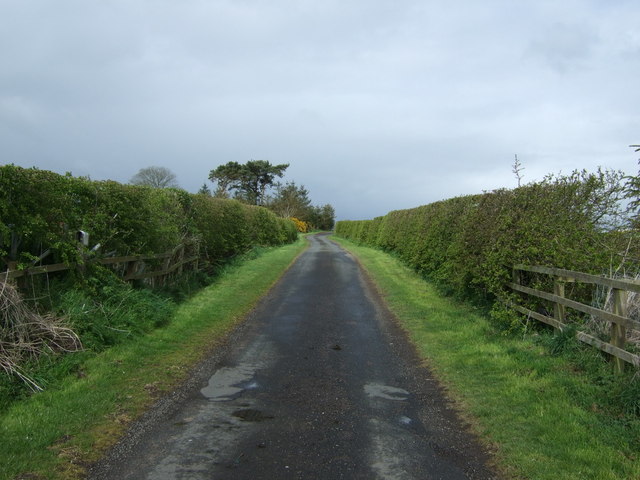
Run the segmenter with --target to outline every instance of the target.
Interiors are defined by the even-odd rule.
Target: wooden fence
[[[633,330],[640,331],[640,322],[627,317],[627,308],[628,292],[640,293],[640,282],[632,280],[615,279],[567,270],[538,266],[515,265],[513,269],[513,282],[509,284],[510,288],[516,291],[552,302],[554,307],[553,317],[533,311],[519,305],[511,306],[523,314],[561,330],[566,327],[566,307],[570,308],[610,323],[610,341],[606,342],[584,332],[579,331],[576,335],[577,339],[611,355],[615,372],[623,372],[625,362],[640,368],[640,356],[625,350],[627,339],[627,330]],[[610,289],[612,297],[611,307],[609,311],[587,305],[565,297],[565,284],[575,282],[597,285]],[[554,293],[545,292],[522,285],[521,278],[523,272],[530,272],[552,276],[554,283]]]
[[[124,280],[131,281],[135,280],[150,279],[150,283],[154,286],[163,285],[172,274],[180,274],[187,265],[192,264],[192,269],[197,269],[199,257],[196,246],[192,245],[182,244],[168,252],[148,255],[132,255],[115,257],[87,258],[86,264],[96,263],[104,265],[114,265]],[[22,269],[16,269],[16,265],[12,262],[8,266],[7,270],[0,273],[0,280],[5,281],[15,279],[26,278],[36,275],[82,268],[82,265],[71,265],[63,263],[35,266]]]

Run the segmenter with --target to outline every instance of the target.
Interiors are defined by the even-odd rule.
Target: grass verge
[[[580,357],[553,356],[540,338],[545,334],[517,337],[501,335],[480,311],[443,296],[414,272],[386,253],[334,238],[357,257],[376,283],[387,303],[409,334],[420,353],[446,388],[449,394],[480,437],[494,453],[498,468],[509,478],[546,479],[592,479],[613,480],[640,479],[640,417],[607,406],[607,397],[613,394],[617,380],[607,373],[608,367],[599,354],[589,350],[581,350],[583,362],[603,364],[585,371],[574,360]]]
[[[59,479],[82,478],[86,465],[96,460],[122,435],[130,421],[142,414],[162,392],[169,391],[185,378],[189,370],[247,314],[306,246],[306,241],[301,238],[294,244],[267,250],[258,257],[228,269],[215,283],[197,294],[179,307],[168,325],[127,343],[117,345],[84,361],[78,371],[53,387],[11,406],[0,416],[0,478]]]

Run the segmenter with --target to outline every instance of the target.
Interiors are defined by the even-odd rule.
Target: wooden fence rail
[[[573,271],[547,267],[537,266],[515,265],[513,269],[513,281],[508,285],[512,290],[552,302],[554,307],[554,316],[550,317],[518,305],[510,305],[523,314],[561,330],[566,327],[566,307],[570,308],[611,323],[610,341],[606,342],[584,332],[577,332],[576,337],[579,340],[611,355],[615,372],[623,372],[625,362],[640,368],[640,356],[625,350],[627,329],[640,331],[640,322],[627,317],[627,310],[628,292],[640,293],[640,282],[633,280],[615,279]],[[565,297],[565,284],[574,282],[599,285],[610,289],[612,294],[612,305],[610,311],[604,310],[569,299]],[[534,289],[521,284],[521,272],[532,272],[551,276],[554,281],[554,292],[550,293]]]
[[[95,263],[106,265],[123,264],[123,279],[128,281],[133,280],[155,278],[159,277],[161,284],[168,275],[175,272],[180,273],[187,264],[195,264],[195,269],[200,256],[191,254],[185,257],[186,245],[182,244],[165,253],[148,255],[132,255],[116,257],[106,257],[86,260],[88,264]],[[0,280],[5,281],[25,277],[55,272],[70,270],[79,266],[62,263],[31,267],[19,270],[10,264],[8,269],[0,274]],[[148,271],[149,261],[163,260],[161,267]]]

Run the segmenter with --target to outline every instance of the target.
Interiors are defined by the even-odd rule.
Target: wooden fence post
[[[137,270],[138,264],[138,260],[127,261],[125,268],[125,274],[124,278],[127,279],[135,274]]]
[[[560,277],[554,277],[554,294],[560,297],[565,298],[565,283],[564,278]],[[554,303],[554,318],[561,323],[565,323],[566,315],[566,307],[563,305],[558,303]]]
[[[9,276],[9,272],[17,270],[17,266],[18,262],[10,260],[7,264],[7,275],[5,276],[5,280],[7,283],[12,282],[13,285],[17,287],[19,286],[19,280],[21,280],[17,278],[12,280]]]
[[[521,279],[520,270],[516,268],[513,268],[512,271],[512,282],[518,285],[521,285]]]
[[[14,283],[17,288],[21,290],[26,290],[27,286],[27,281],[26,274],[22,276],[14,279]],[[8,262],[8,271],[17,271],[18,269],[18,262],[13,260]]]
[[[177,253],[177,263],[179,263],[179,266],[177,270],[176,275],[178,276],[182,275],[183,271],[183,263],[185,251],[185,244],[181,245]]]
[[[614,288],[612,291],[613,297],[613,313],[620,316],[625,317],[627,316],[627,304],[628,292],[621,289]],[[611,324],[611,339],[610,343],[618,348],[625,349],[626,343],[626,327],[613,322]],[[624,370],[625,362],[621,359],[615,356],[612,356],[612,360],[615,373],[621,374]]]

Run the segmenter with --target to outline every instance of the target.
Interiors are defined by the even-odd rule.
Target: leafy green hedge
[[[266,209],[242,204],[233,200],[221,200],[202,195],[193,195],[178,189],[157,189],[141,186],[126,185],[111,181],[93,181],[36,169],[26,169],[12,165],[0,166],[0,258],[27,263],[49,248],[53,253],[46,262],[73,262],[77,260],[78,251],[75,235],[78,230],[89,232],[91,247],[100,242],[100,253],[120,255],[160,253],[170,250],[185,239],[199,239],[206,260],[216,262],[245,251],[254,245],[278,245],[295,240],[297,233],[293,222],[278,217]]]
[[[396,254],[404,261],[448,291],[461,297],[470,297],[492,302],[497,296],[508,295],[505,284],[511,280],[511,266],[519,263],[550,266],[598,274],[606,273],[621,260],[617,253],[622,250],[626,235],[611,233],[611,224],[619,215],[618,201],[622,195],[621,175],[615,172],[587,173],[583,171],[560,177],[549,176],[542,181],[511,190],[499,190],[483,194],[454,198],[407,210],[394,211],[372,220],[337,222],[336,235],[367,245],[377,247]]]

